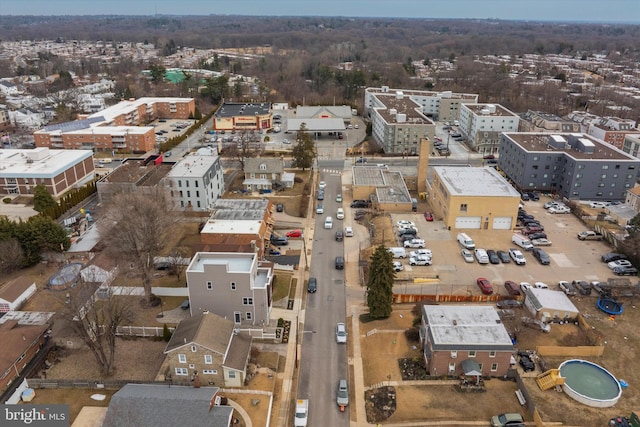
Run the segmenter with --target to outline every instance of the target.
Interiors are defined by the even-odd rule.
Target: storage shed
[[[580,312],[577,308],[563,292],[546,289],[531,288],[525,290],[525,306],[536,319],[548,322],[555,319],[564,320],[574,320]]]

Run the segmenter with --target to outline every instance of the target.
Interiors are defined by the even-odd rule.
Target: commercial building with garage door
[[[439,166],[433,168],[434,173],[432,183],[427,182],[428,198],[436,216],[442,217],[445,225],[452,229],[478,229],[489,230],[494,229],[511,230],[515,227],[520,199],[520,193],[515,190],[508,181],[493,168],[489,167],[476,168],[470,167],[451,167]]]

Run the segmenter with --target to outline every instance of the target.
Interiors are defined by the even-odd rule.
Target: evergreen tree
[[[299,130],[296,135],[296,139],[297,141],[292,150],[293,163],[292,163],[293,167],[298,167],[304,170],[311,167],[315,158],[316,154],[315,144],[314,143],[311,134],[307,132],[306,124],[302,123]]]
[[[34,187],[34,209],[38,212],[42,212],[57,205],[56,201],[53,198],[49,192],[43,184],[39,184]]]
[[[393,268],[393,262],[392,255],[384,245],[380,245],[376,249],[371,259],[369,275],[367,285],[367,302],[370,316],[375,319],[388,318],[392,312],[393,294],[393,286],[395,275]]]

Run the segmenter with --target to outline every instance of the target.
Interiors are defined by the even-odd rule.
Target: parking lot
[[[461,256],[461,248],[456,239],[457,234],[463,231],[474,240],[477,248],[507,251],[515,245],[511,242],[512,232],[507,230],[448,230],[437,217],[432,223],[425,220],[422,212],[411,214],[392,214],[393,228],[399,219],[413,221],[418,229],[418,237],[426,241],[426,248],[431,249],[433,253],[433,262],[431,266],[409,266],[408,258],[399,260],[404,264],[404,271],[397,274],[397,278],[439,278],[438,282],[419,284],[409,283],[397,285],[393,292],[416,294],[436,291],[440,293],[461,294],[481,294],[476,282],[478,277],[487,278],[492,284],[495,292],[507,296],[503,285],[506,280],[531,283],[539,281],[546,283],[553,289],[557,290],[559,280],[571,280],[605,281],[609,278],[616,277],[606,265],[600,261],[600,255],[613,251],[606,242],[577,240],[577,233],[588,229],[573,214],[550,214],[543,208],[543,204],[551,199],[542,196],[539,201],[524,202],[526,211],[540,221],[552,245],[543,248],[548,254],[551,260],[550,265],[542,265],[532,256],[530,251],[522,251],[526,258],[526,265],[520,266],[512,262],[505,264],[490,264],[466,263]]]

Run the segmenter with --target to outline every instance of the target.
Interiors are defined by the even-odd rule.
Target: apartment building
[[[73,149],[90,149],[96,151],[120,151],[136,153],[142,153],[154,150],[156,146],[155,127],[145,125],[159,118],[187,119],[195,114],[195,100],[191,98],[142,98],[133,100],[123,101],[113,106],[75,121],[46,126],[42,129],[33,133],[36,146],[41,147]]]
[[[554,114],[538,111],[528,110],[526,113],[520,114],[520,117],[518,129],[519,132],[556,132],[565,133],[580,132],[581,128],[580,124],[571,120],[564,119]]]
[[[397,91],[393,93],[378,93],[369,100],[373,104],[368,112],[372,128],[372,135],[374,139],[386,153],[393,153],[407,155],[416,155],[419,151],[419,144],[422,139],[433,140],[435,133],[435,123],[422,112],[422,107],[401,91]]]
[[[387,86],[381,87],[370,87],[365,89],[365,105],[364,117],[370,117],[373,108],[379,108],[384,105],[376,99],[379,94],[395,93],[399,91],[421,106],[423,114],[432,119],[438,121],[452,121],[457,120],[459,116],[460,106],[464,103],[478,103],[478,94],[455,93],[450,91],[441,91],[443,92],[399,89],[391,89]]]
[[[204,211],[211,210],[216,200],[220,198],[224,191],[224,177],[220,157],[212,151],[210,155],[192,154],[179,160],[166,175],[163,182],[169,189],[171,198],[175,201],[175,206],[181,210]]]
[[[499,149],[502,132],[514,132],[518,130],[519,118],[516,114],[498,104],[463,104],[460,109],[459,128],[461,134],[467,140],[470,147],[479,153],[485,155],[498,153]]]
[[[625,200],[628,190],[635,186],[640,164],[640,160],[602,141],[585,134],[506,133],[501,137],[499,166],[518,189],[525,191],[536,191],[550,192],[568,199],[591,200]]]
[[[186,272],[191,314],[194,315],[207,311],[232,321],[235,325],[256,326],[269,326],[272,304],[273,264],[260,262],[258,255],[254,252],[245,253],[239,252],[197,252],[192,259]]]
[[[633,135],[640,136],[640,131],[636,127],[636,122],[632,120],[616,118],[617,117],[603,117],[591,123],[588,127],[586,133],[598,139],[608,143],[618,148],[622,148],[623,147],[626,135]]]

